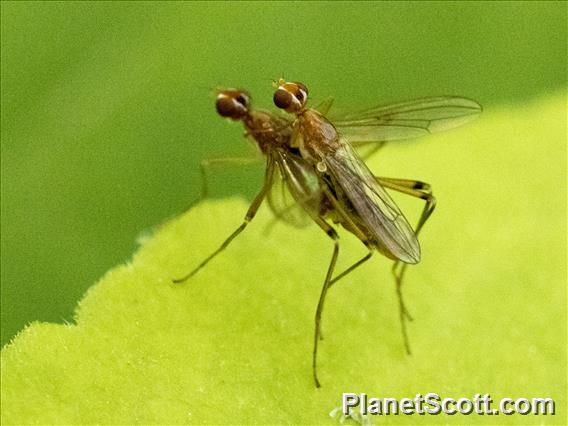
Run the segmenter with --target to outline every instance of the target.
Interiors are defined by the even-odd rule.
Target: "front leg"
[[[184,282],[190,278],[227,247],[233,239],[234,239],[242,232],[255,216],[266,195],[272,184],[274,165],[272,162],[268,162],[264,185],[253,201],[249,208],[241,225],[222,243],[220,247],[199,264],[196,268],[181,278],[173,279],[173,283],[179,284]]]

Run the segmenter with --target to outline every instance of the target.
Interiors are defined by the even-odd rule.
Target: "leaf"
[[[82,299],[76,311],[76,325],[32,323],[2,350],[2,424],[216,423],[221,424],[334,423],[329,413],[341,404],[342,392],[366,393],[374,397],[413,397],[418,393],[436,392],[442,397],[457,398],[489,393],[494,401],[502,397],[554,397],[558,416],[386,416],[370,419],[376,423],[530,423],[558,423],[566,412],[566,100],[559,95],[522,108],[486,111],[478,123],[415,143],[389,144],[369,165],[380,175],[423,179],[432,184],[439,203],[421,238],[424,261],[408,270],[404,291],[408,306],[415,318],[409,329],[414,355],[405,356],[389,262],[378,255],[330,291],[323,319],[324,336],[319,359],[321,389],[315,389],[310,372],[314,310],[332,249],[329,239],[314,226],[301,230],[278,223],[267,236],[263,231],[271,217],[264,207],[246,231],[219,256],[184,285],[172,285],[171,279],[185,274],[221,243],[239,224],[248,204],[236,199],[203,203],[146,236],[131,261],[108,272]],[[343,231],[339,270],[366,253],[362,244]],[[413,219],[421,208],[420,202],[394,197]]]

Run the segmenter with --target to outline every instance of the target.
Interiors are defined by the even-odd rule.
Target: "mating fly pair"
[[[318,344],[321,336],[320,322],[327,291],[331,286],[368,260],[376,250],[394,261],[393,269],[396,285],[402,330],[406,351],[410,353],[405,320],[412,320],[402,300],[401,287],[406,265],[420,262],[421,254],[417,236],[436,205],[429,184],[414,180],[375,177],[354,148],[369,147],[373,153],[388,141],[411,138],[453,128],[472,120],[482,111],[480,105],[469,99],[458,97],[432,97],[385,106],[345,115],[332,123],[324,117],[331,104],[327,102],[316,109],[307,107],[308,91],[305,85],[278,80],[273,99],[275,106],[291,114],[288,119],[267,112],[251,109],[249,96],[245,91],[232,89],[219,91],[215,107],[221,116],[242,121],[248,136],[255,140],[267,160],[264,185],[251,204],[243,222],[223,243],[220,247],[185,277],[173,281],[182,282],[188,279],[225,248],[251,221],[265,198],[277,217],[299,227],[306,224],[305,217],[316,223],[334,242],[333,254],[326,274],[316,312],[312,366],[315,385],[319,387],[316,364]],[[369,250],[367,255],[334,277],[339,250],[339,237],[332,224],[339,224],[358,238]],[[423,199],[425,205],[416,227],[412,228],[385,188]]]

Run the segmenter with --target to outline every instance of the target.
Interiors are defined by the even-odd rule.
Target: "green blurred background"
[[[215,86],[248,87],[257,106],[271,107],[271,80],[282,76],[307,83],[315,99],[333,95],[339,108],[349,109],[409,98],[443,94],[465,95],[481,102],[487,110],[504,103],[522,103],[544,94],[566,89],[567,5],[563,2],[477,2],[283,3],[141,3],[1,2],[1,170],[2,174],[1,311],[3,345],[30,320],[71,321],[75,304],[87,288],[112,266],[127,260],[136,247],[136,237],[183,210],[199,195],[199,159],[248,153],[240,125],[229,125],[215,116],[213,95]],[[212,195],[218,198],[237,193],[249,197],[260,187],[262,166],[238,170],[219,170],[212,179]]]

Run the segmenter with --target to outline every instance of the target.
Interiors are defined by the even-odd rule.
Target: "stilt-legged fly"
[[[242,232],[253,218],[265,197],[275,217],[298,227],[302,227],[313,221],[326,229],[328,226],[321,223],[320,210],[330,204],[321,190],[317,176],[311,164],[302,158],[298,149],[290,146],[292,134],[292,119],[261,110],[253,109],[250,104],[250,96],[246,91],[238,89],[225,89],[218,92],[216,102],[216,110],[220,116],[237,121],[242,121],[245,128],[245,135],[253,139],[266,159],[265,180],[262,188],[253,201],[246,214],[243,222],[223,243],[220,247],[188,274],[180,278],[174,279],[174,283],[182,283],[191,277],[228,246],[231,241]],[[205,167],[214,163],[243,163],[250,159],[221,158],[207,161],[201,163],[202,185],[201,199],[207,196],[208,190]]]
[[[326,223],[327,218],[341,225],[360,239],[370,251],[367,255],[344,272],[332,279],[339,250],[337,234],[327,230],[328,235],[334,240],[334,249],[316,310],[313,355],[313,372],[315,383],[319,386],[316,362],[322,312],[327,291],[332,284],[368,260],[376,250],[394,261],[393,270],[395,276],[401,323],[406,350],[410,353],[405,320],[411,318],[403,302],[401,291],[402,281],[407,264],[417,264],[422,257],[417,235],[433,211],[436,203],[429,185],[419,181],[400,179],[379,178],[374,176],[351,145],[350,140],[354,142],[375,141],[383,143],[390,140],[402,139],[452,128],[471,120],[481,112],[480,105],[469,99],[454,97],[426,98],[368,110],[346,116],[334,125],[315,109],[307,108],[308,88],[301,83],[293,83],[279,80],[273,99],[276,106],[296,116],[290,146],[299,149],[301,157],[311,163],[318,178],[320,187],[331,209],[321,212],[320,220]],[[416,228],[412,228],[385,188],[390,189],[423,199],[426,203]]]
[[[217,112],[223,117],[243,122],[245,134],[253,139],[266,158],[265,182],[249,208],[241,225],[209,256],[187,275],[172,281],[179,283],[186,281],[229,245],[246,227],[251,222],[265,197],[276,217],[297,226],[304,226],[312,220],[335,241],[334,253],[326,277],[316,316],[316,331],[313,355],[313,371],[316,384],[319,388],[315,363],[320,332],[320,319],[326,292],[328,288],[370,258],[374,249],[380,250],[378,244],[374,244],[364,234],[370,232],[365,226],[359,213],[352,211],[350,217],[346,218],[345,208],[348,204],[344,195],[339,194],[334,182],[310,156],[305,156],[299,143],[297,120],[278,116],[269,112],[251,109],[249,96],[245,90],[227,89],[218,92],[216,103]],[[333,278],[333,273],[338,252],[338,236],[335,230],[329,223],[330,218],[335,223],[339,223],[362,240],[369,249],[369,254]],[[415,136],[408,133],[400,132],[372,132],[360,123],[359,115],[350,115],[340,122],[335,122],[338,128],[354,135],[353,146],[360,147],[371,146],[373,151],[389,140]],[[433,209],[434,201],[428,184],[416,181],[376,177],[381,186],[429,200],[415,232],[408,226],[410,235],[416,235]],[[332,104],[327,102],[312,110],[314,114],[325,113]],[[203,185],[202,195],[207,194],[206,177],[202,163]],[[401,312],[408,316],[400,298]],[[370,127],[377,124],[368,118]],[[398,275],[401,281],[404,268]],[[307,88],[303,105],[307,99]],[[215,162],[226,161],[221,159]]]
[[[265,180],[261,189],[250,206],[241,225],[227,238],[219,248],[204,260],[192,271],[186,275],[172,281],[179,283],[186,281],[228,246],[230,242],[240,234],[254,217],[263,201],[266,197],[276,217],[297,226],[303,226],[308,223],[305,215],[297,210],[299,204],[307,214],[317,216],[322,197],[317,177],[310,164],[301,157],[298,150],[290,148],[291,130],[291,120],[265,111],[252,109],[250,105],[250,97],[245,90],[228,89],[217,92],[216,109],[220,116],[243,122],[245,129],[245,135],[252,138],[266,158]],[[207,188],[205,170],[202,162],[202,197],[207,194]],[[233,159],[218,159],[214,162],[234,162]]]

